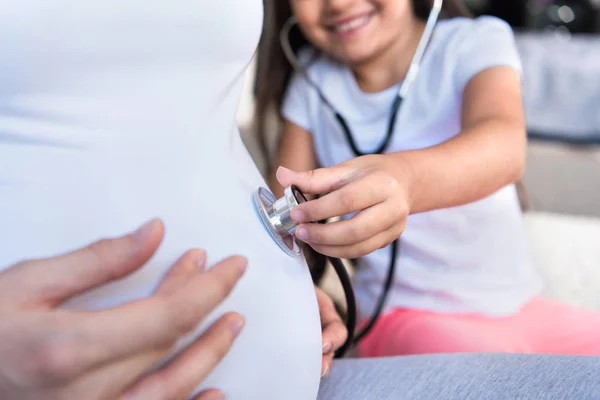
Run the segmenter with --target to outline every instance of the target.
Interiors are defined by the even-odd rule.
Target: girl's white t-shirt
[[[515,186],[510,185],[479,201],[461,206],[410,215],[404,232],[401,237],[395,277],[387,307],[423,309],[437,312],[472,313],[499,316],[513,313],[541,290],[541,283],[533,267],[528,248]],[[400,109],[388,153],[424,148],[440,144],[459,134],[461,130],[461,96],[466,84],[479,72],[494,66],[510,66],[521,73],[521,65],[510,26],[501,20],[487,16],[474,19],[456,18],[440,21],[425,54],[416,80]],[[337,111],[346,119],[359,148],[365,153],[377,149],[385,136],[392,103],[399,90],[394,87],[375,93],[365,93],[358,87],[350,69],[306,48],[298,57],[307,74]],[[308,84],[302,74],[296,73],[292,78],[281,110],[285,118],[311,132],[319,164],[325,168],[353,158],[354,154],[334,114],[325,106],[314,88]],[[390,261],[390,247],[375,252],[359,260],[354,282],[361,313],[364,317],[370,315],[381,293]]]
[[[312,280],[303,258],[287,256],[270,237],[254,209],[251,195],[265,183],[242,143],[235,122],[246,70],[257,47],[262,28],[263,4],[261,0],[144,1],[134,0],[4,0],[0,1],[0,243],[0,270],[21,260],[55,255],[83,246],[100,238],[119,236],[158,216],[165,222],[166,235],[157,253],[138,273],[72,299],[65,307],[102,309],[150,295],[171,264],[190,248],[206,248],[210,265],[225,257],[238,254],[249,258],[248,271],[233,292],[174,352],[199,335],[207,325],[225,312],[237,311],[246,317],[246,326],[227,357],[199,388],[215,387],[224,389],[228,399],[314,400],[317,396],[321,370],[322,342],[319,314]],[[123,337],[122,341],[135,341],[136,337]]]

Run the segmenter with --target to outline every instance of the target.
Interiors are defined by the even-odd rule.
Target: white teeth
[[[370,17],[369,15],[362,17],[354,19],[348,22],[338,25],[335,26],[334,29],[337,32],[341,32],[341,33],[349,31],[357,28],[367,23]]]

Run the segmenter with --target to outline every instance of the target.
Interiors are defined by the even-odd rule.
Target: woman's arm
[[[411,213],[415,213],[469,203],[487,196],[520,178],[525,165],[526,139],[525,121],[520,88],[520,77],[513,69],[505,67],[496,67],[481,72],[470,81],[464,90],[462,113],[462,132],[456,137],[442,144],[427,149],[397,153],[389,155],[391,172],[401,181],[405,180],[406,170],[410,171],[411,179],[410,199]]]
[[[312,138],[312,134],[294,123],[288,121],[284,121],[278,149],[275,162],[276,167],[282,166],[297,171],[308,171],[317,168]],[[268,185],[277,198],[282,197],[284,188],[278,181],[276,177],[276,173],[277,167],[269,173]]]

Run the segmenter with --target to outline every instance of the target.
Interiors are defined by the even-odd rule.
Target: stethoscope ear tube
[[[383,290],[375,309],[371,317],[364,327],[359,333],[355,333],[356,329],[358,311],[355,296],[350,278],[341,260],[337,258],[328,257],[339,279],[343,289],[348,309],[346,321],[346,327],[348,331],[348,336],[346,342],[335,352],[335,358],[342,358],[349,349],[356,345],[372,330],[380,316],[386,303],[394,278],[399,245],[399,241],[397,238],[391,245],[390,263],[386,279]]]

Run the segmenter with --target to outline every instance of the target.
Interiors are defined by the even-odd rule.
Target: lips
[[[367,14],[363,14],[350,18],[348,18],[340,22],[330,25],[330,30],[338,34],[347,34],[354,31],[358,30],[368,24],[368,23],[372,17],[371,13]]]

